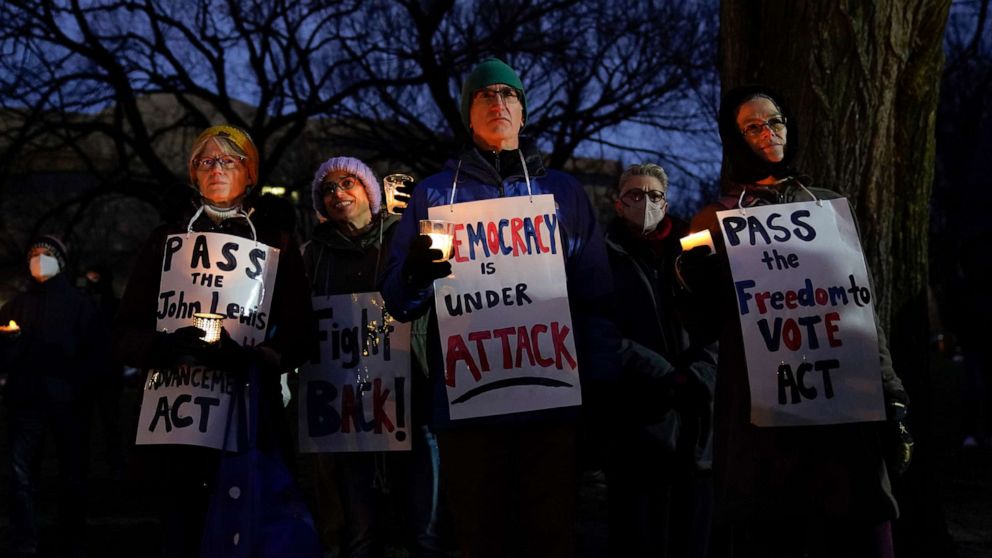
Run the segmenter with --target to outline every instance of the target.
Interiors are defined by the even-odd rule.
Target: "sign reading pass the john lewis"
[[[248,347],[265,340],[279,256],[279,250],[249,239],[218,233],[189,233],[168,236],[166,240],[156,314],[156,329],[171,331],[193,324],[193,314],[205,312],[225,315],[223,326],[235,341]],[[136,444],[182,444],[222,448],[233,393],[240,386],[224,371],[209,369],[191,360],[172,369],[149,371],[143,396]]]

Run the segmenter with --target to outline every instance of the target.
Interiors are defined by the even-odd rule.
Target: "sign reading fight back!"
[[[278,250],[252,240],[220,233],[190,233],[167,236],[156,313],[158,330],[172,331],[192,324],[194,313],[217,313],[225,316],[223,326],[236,342],[250,347],[265,339],[279,256]],[[169,370],[153,370],[148,372],[139,420],[136,444],[182,444],[222,448],[232,395],[239,385],[223,371],[208,369],[191,361]]]
[[[430,218],[455,222],[451,276],[435,281],[434,286],[450,418],[460,419],[579,405],[581,400],[577,361],[569,307],[560,232],[552,194],[470,202],[428,208]]]
[[[792,426],[876,421],[885,419],[877,335],[873,304],[864,257],[847,199],[785,204],[717,212],[732,272],[746,356],[751,398],[751,423],[760,426]]]
[[[339,452],[409,450],[411,446],[410,324],[399,323],[387,315],[380,293],[370,292],[342,295],[313,297],[313,306],[318,322],[319,349],[315,358],[301,369],[299,388],[299,443],[301,452]]]

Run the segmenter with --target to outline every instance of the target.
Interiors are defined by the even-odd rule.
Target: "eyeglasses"
[[[246,159],[243,157],[237,157],[223,156],[221,157],[193,159],[192,163],[194,168],[199,171],[207,171],[211,169],[216,165],[219,165],[221,169],[228,170],[232,170]]]
[[[520,102],[520,94],[517,90],[510,87],[495,89],[481,89],[477,91],[474,96],[474,100],[480,100],[488,105],[498,104],[500,97],[506,105],[516,104]]]
[[[777,116],[769,119],[763,122],[750,124],[744,127],[741,132],[745,137],[754,138],[760,136],[764,128],[768,128],[773,134],[778,134],[785,130],[787,121],[784,116]]]
[[[322,184],[322,194],[325,196],[333,194],[336,190],[347,191],[353,189],[356,185],[360,184],[360,181],[354,177],[349,176],[344,178],[339,182],[331,181],[327,181]]]
[[[660,203],[666,199],[666,194],[659,190],[653,190],[647,191],[639,189],[629,189],[620,196],[622,200],[629,204],[638,203],[646,197],[653,203]]]

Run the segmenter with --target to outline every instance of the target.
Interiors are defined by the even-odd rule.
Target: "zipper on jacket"
[[[493,164],[498,176],[501,178],[498,184],[498,197],[505,197],[504,182],[505,179],[502,176],[500,164],[499,152],[495,150],[491,151],[493,158]]]

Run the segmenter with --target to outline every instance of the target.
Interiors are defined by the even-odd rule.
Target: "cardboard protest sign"
[[[193,324],[193,314],[206,312],[225,315],[223,326],[237,343],[250,346],[265,340],[279,256],[279,250],[252,240],[220,233],[192,233],[167,236],[166,240],[156,313],[157,329],[172,331]],[[223,442],[233,384],[222,371],[204,369],[191,361],[172,370],[150,371],[143,397],[136,444],[184,444],[220,448]]]
[[[157,313],[157,329],[173,331],[181,327],[192,325],[193,314],[203,312],[226,315],[223,326],[235,341],[247,346],[255,345],[265,339],[272,291],[278,266],[279,250],[249,239],[220,233],[190,233],[167,236],[164,256]]]
[[[243,384],[223,371],[214,370],[190,362],[168,370],[148,370],[140,412],[136,443],[140,445],[161,444],[173,444],[194,445],[219,449],[224,447],[225,431],[235,390],[242,389]],[[231,451],[237,449],[237,428],[238,414],[235,410],[227,447]]]
[[[452,276],[434,281],[437,312],[450,417],[458,419],[581,405],[580,387],[564,267],[563,249],[553,195],[541,195],[470,202],[429,208],[429,218],[454,222]]]
[[[747,364],[751,401],[751,423],[760,426],[791,426],[876,421],[885,419],[877,333],[871,292],[865,260],[847,199],[837,199],[749,208],[743,213],[739,209],[717,212],[732,271]]]
[[[317,355],[300,370],[299,395],[299,442],[301,452],[333,452],[409,450],[411,446],[410,369],[410,324],[399,323],[386,314],[381,296],[376,292],[314,297],[313,306],[317,317],[320,343]]]

